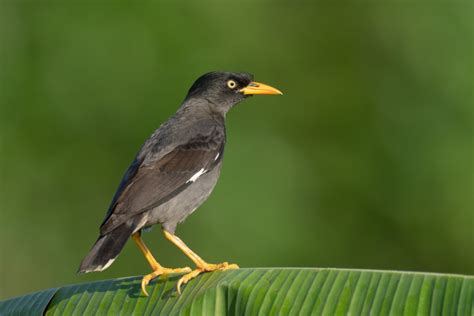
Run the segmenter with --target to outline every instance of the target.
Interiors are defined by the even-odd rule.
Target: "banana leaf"
[[[302,268],[259,268],[255,269],[243,269],[203,274],[182,287],[182,295],[178,295],[175,287],[180,275],[172,275],[154,280],[147,288],[151,296],[145,297],[140,292],[140,277],[132,277],[66,286],[0,301],[0,315],[260,315],[436,315],[474,315],[474,277],[458,275],[386,271]]]

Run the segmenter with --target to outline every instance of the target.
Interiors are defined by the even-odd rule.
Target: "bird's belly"
[[[220,172],[220,166],[216,166],[213,170],[200,176],[195,182],[186,189],[165,203],[155,208],[146,214],[144,227],[150,226],[159,223],[169,232],[174,233],[177,224],[183,221],[203,203],[208,198],[215,186]]]

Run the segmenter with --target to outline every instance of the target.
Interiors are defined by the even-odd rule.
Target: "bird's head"
[[[283,94],[280,91],[268,85],[252,81],[254,76],[248,73],[222,72],[214,71],[216,72],[210,72],[198,78],[191,87],[187,95],[186,100],[195,99],[197,98],[204,99],[211,103],[222,111],[227,112],[230,108],[249,96],[260,94]]]

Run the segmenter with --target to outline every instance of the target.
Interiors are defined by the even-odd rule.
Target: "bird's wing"
[[[198,135],[186,143],[179,145],[159,159],[146,163],[135,160],[128,170],[115,196],[107,217],[101,227],[101,233],[106,234],[133,216],[154,208],[166,202],[194,183],[201,175],[213,169],[223,157],[225,138],[212,135]]]
[[[127,170],[124,175],[117,189],[111,202],[107,213],[101,225],[101,228],[105,224],[112,214],[114,210],[118,200],[126,188],[131,184],[139,169],[143,161],[143,157],[137,156]]]

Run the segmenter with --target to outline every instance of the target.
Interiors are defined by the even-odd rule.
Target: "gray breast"
[[[221,161],[213,169],[208,172],[202,173],[204,170],[197,173],[187,181],[193,181],[193,184],[177,195],[165,203],[144,214],[141,227],[148,227],[158,223],[160,223],[164,229],[174,234],[177,224],[183,221],[201,205],[205,202],[211,193],[215,186],[219,177],[222,163]]]

